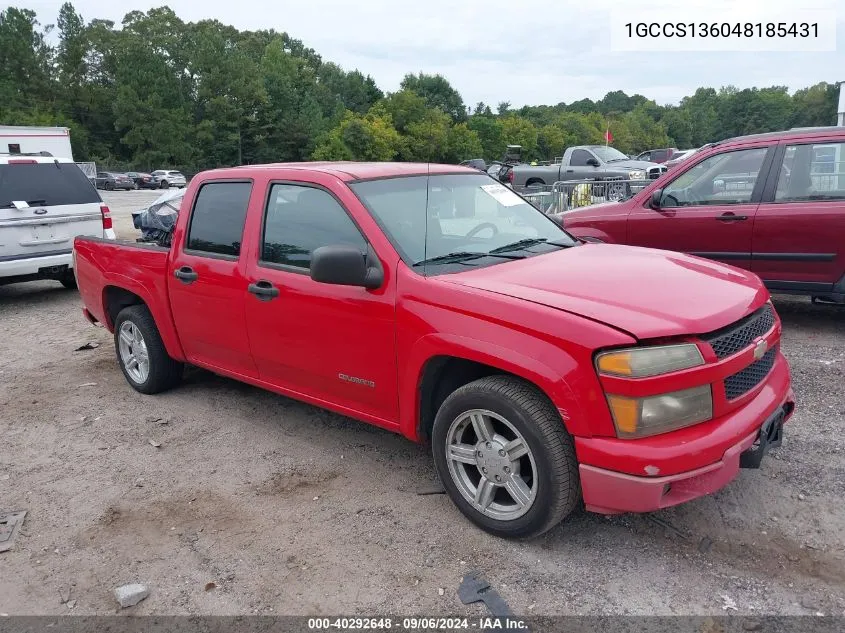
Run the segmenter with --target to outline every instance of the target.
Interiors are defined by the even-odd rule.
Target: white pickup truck
[[[24,155],[0,155],[0,285],[39,279],[55,279],[70,289],[76,287],[73,269],[73,241],[76,236],[91,236],[109,239],[115,239],[110,212],[89,180],[71,159]]]

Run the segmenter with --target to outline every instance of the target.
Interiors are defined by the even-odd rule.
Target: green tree
[[[407,74],[401,83],[401,89],[406,90],[411,90],[424,98],[427,106],[431,108],[437,108],[451,117],[454,121],[459,122],[466,120],[467,116],[466,107],[461,96],[444,77],[438,74],[432,75],[421,72],[417,75]]]
[[[502,123],[500,119],[491,116],[483,115],[478,115],[470,118],[468,122],[468,128],[476,133],[481,143],[483,152],[483,157],[488,160],[496,160],[502,157],[506,144],[504,137],[504,131]]]
[[[393,126],[388,112],[377,104],[364,117],[351,112],[346,113],[339,125],[322,136],[312,156],[316,160],[347,160],[386,161],[393,160],[399,152],[402,142],[399,134]]]

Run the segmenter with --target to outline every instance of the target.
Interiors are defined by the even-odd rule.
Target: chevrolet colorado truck
[[[75,270],[87,320],[113,331],[118,363],[132,389],[152,395],[178,384],[186,363],[356,418],[430,445],[438,474],[458,509],[481,528],[503,537],[530,537],[550,529],[583,502],[588,510],[607,514],[657,510],[711,493],[731,482],[741,466],[757,467],[768,448],[778,444],[795,405],[788,366],[780,350],[781,324],[758,277],[732,267],[681,254],[622,246],[581,243],[503,184],[470,168],[418,164],[306,163],[228,168],[200,173],[189,185],[168,246],[78,237],[75,244]]]
[[[578,180],[627,180],[642,181],[657,178],[666,171],[666,167],[653,162],[629,159],[626,155],[611,147],[595,145],[570,147],[566,150],[560,161],[549,165],[535,165],[521,164],[514,166],[510,182],[515,187],[529,187],[539,185],[551,185],[556,182]],[[627,189],[622,183],[616,186],[622,196]]]
[[[709,144],[670,170],[668,174],[624,201],[583,207],[559,215],[567,231],[582,239],[679,251],[737,266],[758,275],[772,292],[811,296],[819,302],[845,304],[845,127],[821,127],[739,137]]]

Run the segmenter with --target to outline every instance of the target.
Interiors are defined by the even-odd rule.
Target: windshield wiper
[[[523,249],[540,244],[549,244],[554,246],[565,247],[572,246],[571,244],[561,243],[555,240],[550,241],[546,238],[527,238],[495,248],[490,251],[491,254],[496,254]]]
[[[422,265],[436,263],[461,263],[468,260],[472,260],[490,256],[508,259],[522,259],[524,256],[498,254],[492,251],[490,253],[482,252],[459,251],[421,260],[413,264],[414,267]]]

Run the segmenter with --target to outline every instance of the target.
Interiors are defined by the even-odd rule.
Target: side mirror
[[[713,180],[713,185],[712,190],[713,194],[717,194],[722,193],[726,191],[726,184],[724,180],[720,179]]]
[[[588,159],[587,159],[586,163],[588,166],[599,167],[600,165],[599,161],[596,158],[592,157]]]
[[[659,188],[652,192],[650,201],[650,205],[652,209],[660,209],[663,190]]]
[[[358,248],[344,245],[331,245],[317,248],[312,253],[310,267],[310,275],[313,280],[318,282],[339,285],[356,286],[372,289],[380,287],[384,280],[383,271],[374,253],[369,248],[366,256]]]

